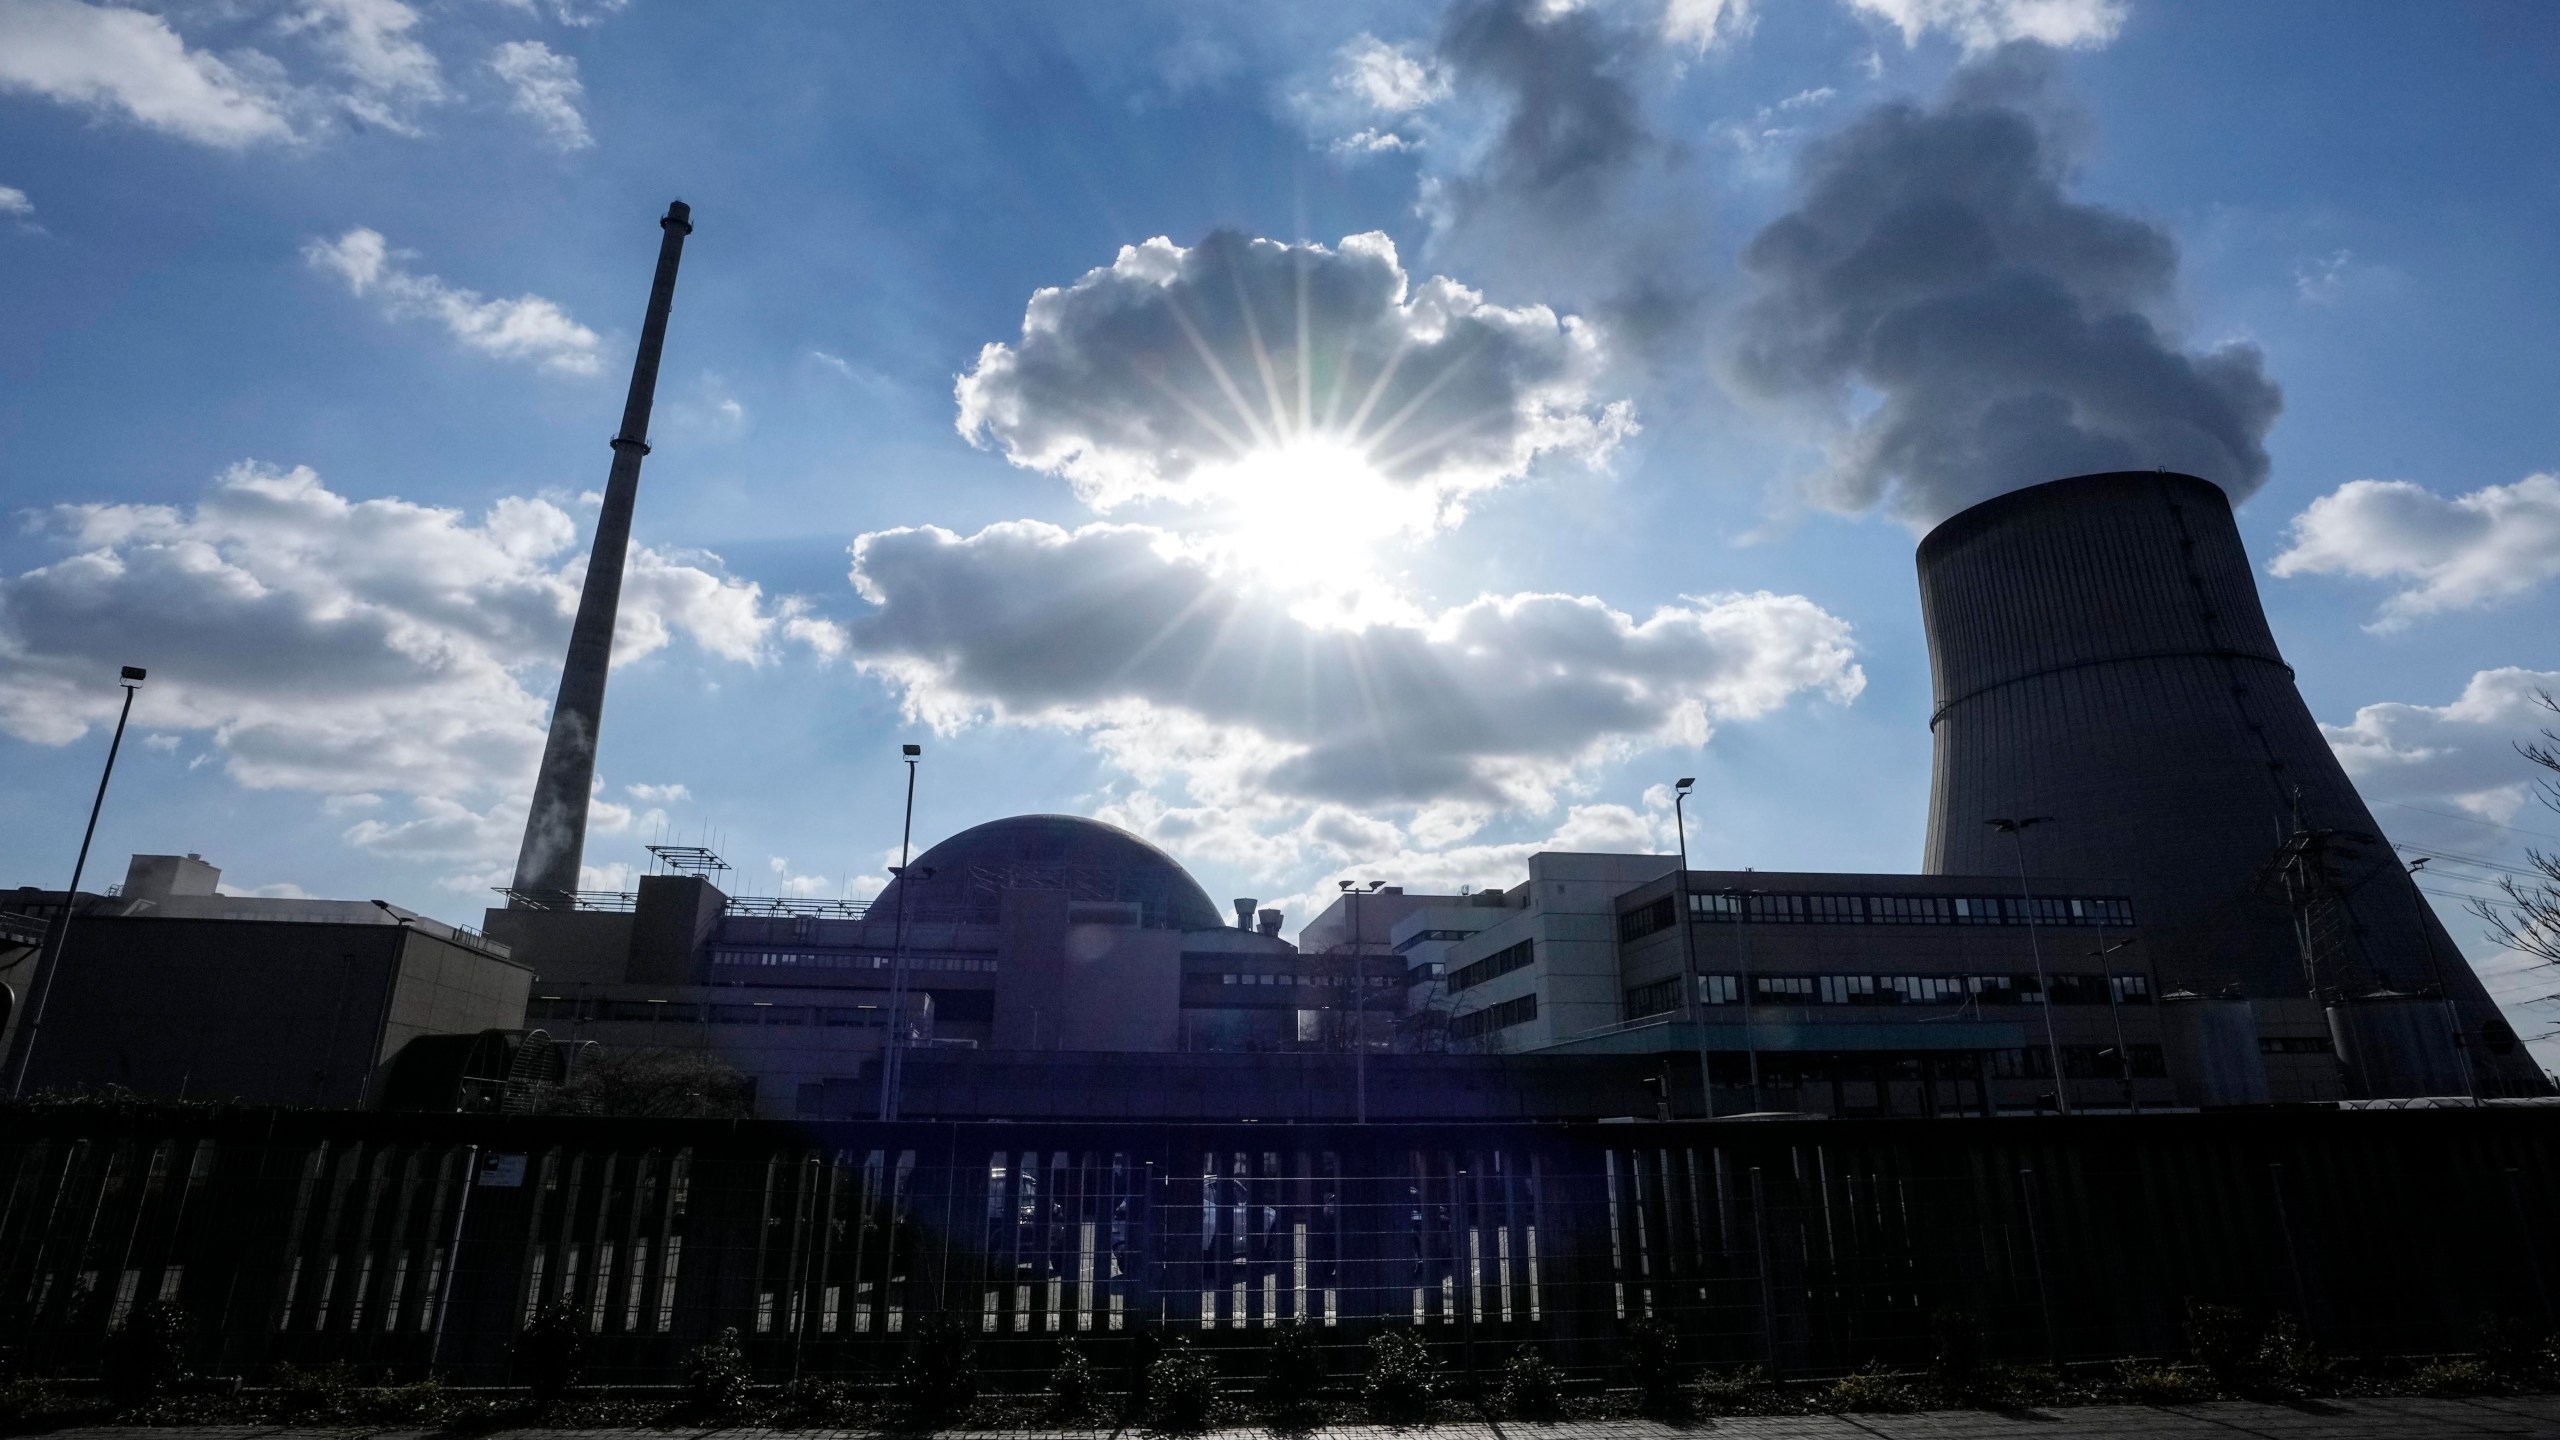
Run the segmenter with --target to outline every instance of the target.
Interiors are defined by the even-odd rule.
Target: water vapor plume
[[[2256,346],[2240,340],[2192,350],[2173,329],[2178,257],[2174,239],[2159,225],[2067,194],[2085,128],[2063,91],[2058,52],[2024,40],[1986,52],[1958,69],[1935,104],[1889,101],[1804,152],[1797,169],[1795,204],[1748,243],[1741,260],[1752,287],[1726,367],[1742,393],[1821,409],[1832,426],[1829,466],[1808,481],[1812,503],[1846,513],[1880,506],[1918,527],[2009,489],[2077,473],[2161,467],[2208,477],[2242,500],[2267,477],[2265,438],[2282,405]]]

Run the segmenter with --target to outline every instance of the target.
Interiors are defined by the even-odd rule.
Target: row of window
[[[2134,922],[2131,901],[2114,897],[1988,897],[1714,892],[1689,894],[1690,913],[1701,921],[1801,924],[1988,925],[2098,926],[2130,928]],[[1667,896],[1619,915],[1621,940],[1633,940],[1671,927],[1676,910],[1674,898]]]
[[[1393,946],[1394,952],[1400,954],[1427,942],[1463,940],[1476,931],[1449,929],[1435,929],[1415,932]]]
[[[810,969],[890,970],[896,964],[892,956],[854,954],[849,951],[787,951],[722,947],[711,950],[710,962],[717,966],[787,967]],[[942,955],[910,955],[907,967],[912,971],[994,973],[999,966],[993,956]]]
[[[1220,983],[1230,985],[1269,985],[1338,988],[1352,984],[1355,977],[1336,975],[1301,975],[1248,972],[1227,972],[1217,975]],[[1368,981],[1373,988],[1388,988],[1402,985],[1405,981],[1399,977],[1371,976]],[[1205,984],[1210,978],[1208,974],[1194,972],[1184,977]]]
[[[1464,966],[1450,973],[1447,988],[1452,993],[1459,992],[1491,979],[1529,966],[1534,960],[1534,940],[1523,940],[1492,955]]]
[[[1537,1014],[1537,1000],[1535,994],[1528,994],[1455,1016],[1450,1023],[1450,1034],[1453,1039],[1464,1040],[1477,1038],[1533,1020]]]
[[[2050,975],[2041,989],[2033,975],[1912,976],[1908,975],[1765,975],[1752,977],[1756,1003],[1786,1005],[1810,1004],[1864,1006],[1985,1004],[1989,1005],[2075,1004],[2149,1004],[2152,995],[2148,976],[2128,973],[2112,975]],[[1626,1017],[1637,1020],[1680,1008],[1679,978],[1671,977],[1625,991]],[[1700,1004],[1730,1005],[1738,1003],[1743,989],[1739,975],[1710,973],[1698,976]]]
[[[791,1005],[768,1003],[699,1003],[687,1001],[607,1000],[577,997],[537,996],[527,1001],[526,1018],[529,1023],[574,1022],[773,1025],[876,1026],[882,1023],[883,1007],[872,1005],[832,1006]]]
[[[2139,1044],[2125,1046],[2126,1065],[2112,1046],[2076,1045],[2061,1047],[2066,1079],[2121,1079],[2127,1068],[2135,1078],[2164,1078],[2167,1074],[2164,1052],[2159,1045]],[[1992,1073],[1995,1078],[2026,1079],[2051,1079],[2053,1068],[2050,1050],[2031,1046],[2025,1049],[1992,1051]]]

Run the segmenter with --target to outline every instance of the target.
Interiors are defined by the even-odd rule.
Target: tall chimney
[[[646,437],[662,347],[684,240],[691,232],[689,206],[676,200],[661,221],[662,241],[621,425],[610,444],[614,454],[541,765],[536,782],[509,901],[510,908],[557,906],[578,888],[599,728],[635,496],[643,458],[650,452]]]
[[[1256,897],[1235,898],[1232,902],[1237,915],[1237,929],[1250,931],[1253,927],[1253,913],[1259,902]]]

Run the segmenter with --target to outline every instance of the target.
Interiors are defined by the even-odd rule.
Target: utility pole
[[[1714,1118],[1713,1080],[1699,986],[1703,983],[1695,962],[1693,929],[1687,884],[1689,865],[1685,841],[1685,820],[1683,808],[1694,784],[1694,777],[1682,777],[1675,783],[1675,823],[1679,847],[1679,866],[1675,891],[1675,922],[1679,928],[1683,969],[1683,988],[1688,1000],[1686,1008],[1695,1041],[1702,1089],[1702,1111],[1704,1118]]]
[[[1365,1072],[1366,1066],[1365,999],[1368,986],[1365,972],[1359,902],[1363,891],[1354,887],[1354,881],[1339,881],[1339,889],[1348,897],[1349,915],[1353,928],[1350,983],[1355,987],[1354,1021],[1351,1038],[1355,1054],[1355,1123],[1367,1124]],[[1368,881],[1366,893],[1373,893],[1383,887],[1384,881]]]
[[[124,693],[119,716],[60,913],[53,919],[32,984],[27,1017],[18,1040],[16,1062],[8,1089],[12,1098],[21,1096],[56,971],[60,965],[77,904],[77,893],[135,695],[147,672],[141,667],[123,666],[119,677]]]

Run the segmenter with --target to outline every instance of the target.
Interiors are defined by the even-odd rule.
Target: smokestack
[[[1258,934],[1275,938],[1279,936],[1284,920],[1284,912],[1279,909],[1263,909],[1258,912]]]
[[[1254,924],[1254,911],[1258,903],[1258,898],[1250,897],[1235,898],[1231,903],[1237,915],[1237,928],[1250,931]]]
[[[621,425],[610,443],[614,455],[509,899],[510,908],[563,904],[578,885],[599,728],[636,490],[643,458],[650,452],[646,437],[667,321],[685,237],[691,233],[689,206],[676,200],[661,221],[662,240]]]

